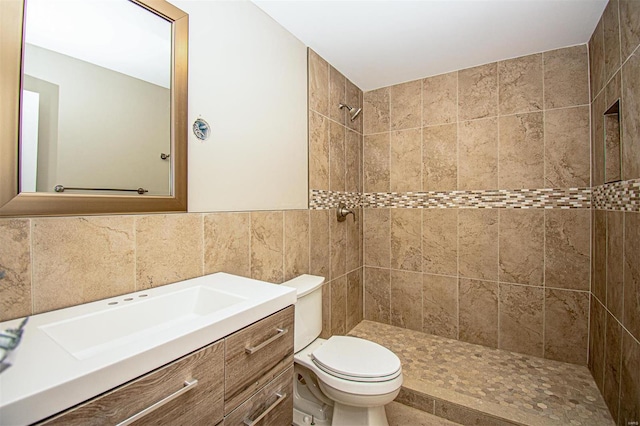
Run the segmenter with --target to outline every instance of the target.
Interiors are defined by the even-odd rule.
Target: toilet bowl
[[[403,380],[401,364],[397,356],[387,348],[365,339],[347,336],[333,336],[326,340],[319,338],[322,326],[322,286],[325,278],[309,275],[303,275],[282,284],[297,289],[298,299],[295,308],[294,360],[296,371],[294,382],[294,423],[301,425],[309,424],[363,426],[388,426],[384,406],[394,400],[398,394]]]

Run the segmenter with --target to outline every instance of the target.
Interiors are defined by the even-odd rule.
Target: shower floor
[[[365,320],[356,326],[348,335],[365,338],[385,346],[397,354],[402,363],[404,379],[402,390],[396,401],[462,424],[491,425],[615,425],[588,369],[584,367],[472,344]]]

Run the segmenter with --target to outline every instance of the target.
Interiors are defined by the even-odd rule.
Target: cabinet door
[[[225,339],[225,414],[227,414],[290,366],[293,362],[294,314],[294,307],[291,306],[239,331]]]
[[[214,425],[223,419],[224,377],[224,345],[222,340],[184,357],[76,407],[70,409],[40,424],[43,425],[113,425],[122,422],[177,393],[177,396],[135,421],[134,425]]]

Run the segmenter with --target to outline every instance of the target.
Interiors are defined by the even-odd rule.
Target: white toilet
[[[333,336],[326,340],[319,338],[322,328],[322,286],[325,278],[311,275],[302,275],[282,284],[297,289],[297,302],[295,306],[294,363],[295,367],[294,382],[294,425],[373,426],[388,426],[384,405],[393,401],[398,394],[403,381],[400,359],[387,348],[367,340],[348,336]]]

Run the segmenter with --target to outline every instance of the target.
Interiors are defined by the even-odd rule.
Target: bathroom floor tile
[[[459,424],[425,412],[418,409],[407,406],[397,402],[393,402],[385,406],[389,426],[405,426],[409,425],[416,426],[454,426]]]

